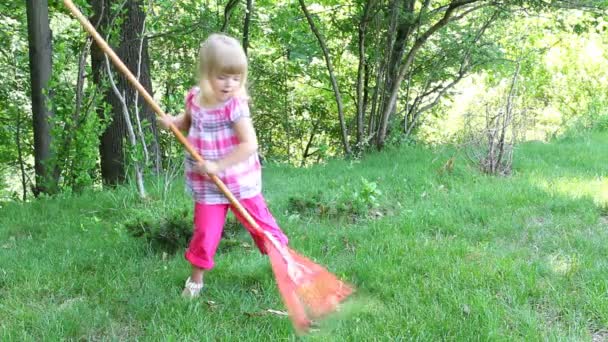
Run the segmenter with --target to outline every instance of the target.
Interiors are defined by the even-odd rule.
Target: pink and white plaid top
[[[194,148],[205,160],[216,161],[225,157],[240,143],[232,125],[240,119],[250,115],[247,101],[233,97],[218,107],[212,108],[201,108],[196,99],[200,91],[199,87],[193,87],[186,97],[186,108],[191,116],[191,124],[188,135],[188,140]],[[237,199],[245,199],[253,197],[261,193],[261,169],[257,152],[246,160],[230,167],[217,175],[225,184]],[[187,188],[193,195],[196,202],[208,204],[224,204],[229,202],[207,175],[201,175],[192,169],[196,162],[186,151],[185,171]]]

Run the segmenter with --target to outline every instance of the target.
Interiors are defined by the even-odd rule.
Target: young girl
[[[186,157],[185,170],[187,187],[193,195],[195,203],[194,214],[194,233],[184,257],[192,264],[192,274],[186,281],[182,296],[190,298],[197,297],[203,286],[203,274],[214,267],[214,256],[221,237],[227,211],[230,206],[229,202],[211,180],[209,174],[218,176],[262,228],[274,236],[281,244],[286,245],[288,241],[270,213],[261,192],[261,169],[257,152],[257,140],[248,107],[248,97],[246,89],[247,69],[247,58],[238,41],[223,34],[213,34],[202,44],[199,54],[200,85],[191,89],[186,96],[185,113],[175,117],[169,115],[160,121],[166,129],[171,123],[180,129],[188,132],[188,140],[206,162],[198,163],[187,153]],[[241,215],[233,209],[235,216],[249,230],[261,253],[265,254],[261,237],[257,236]]]

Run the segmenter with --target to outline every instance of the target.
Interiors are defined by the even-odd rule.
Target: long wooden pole
[[[71,0],[63,0],[65,5],[80,22],[104,52],[112,61],[115,66],[125,75],[127,79],[159,117],[164,117],[167,115],[160,107],[153,98],[125,65],[103,38],[99,34],[95,28],[74,4]],[[216,175],[210,175],[211,180],[215,183],[231,204],[247,221],[257,233],[265,236],[281,251],[283,250],[276,240],[269,234],[260,228],[256,222],[225,185]],[[192,147],[179,129],[175,125],[171,124],[170,129],[178,140],[186,149],[196,161],[200,162],[205,161],[196,150]]]

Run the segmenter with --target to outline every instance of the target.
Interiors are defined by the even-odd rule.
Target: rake
[[[294,251],[286,246],[282,246],[271,234],[263,230],[259,226],[219,178],[214,175],[210,175],[211,179],[227,198],[231,204],[232,208],[239,212],[249,224],[257,235],[263,237],[264,245],[270,260],[280,294],[286,307],[294,327],[299,334],[307,332],[312,322],[321,318],[338,309],[339,304],[345,300],[353,291],[352,287],[340,280],[321,266]],[[71,0],[63,0],[65,5],[79,21],[100,47],[159,117],[166,117],[165,113],[120,59],[87,19],[74,4]],[[170,130],[195,160],[202,163],[203,159],[191,145],[177,127],[171,125]]]

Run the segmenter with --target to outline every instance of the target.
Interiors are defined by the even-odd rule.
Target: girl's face
[[[223,102],[229,99],[236,94],[236,92],[240,89],[242,76],[239,74],[220,74],[211,78],[210,83],[212,89],[215,97],[218,102]]]

